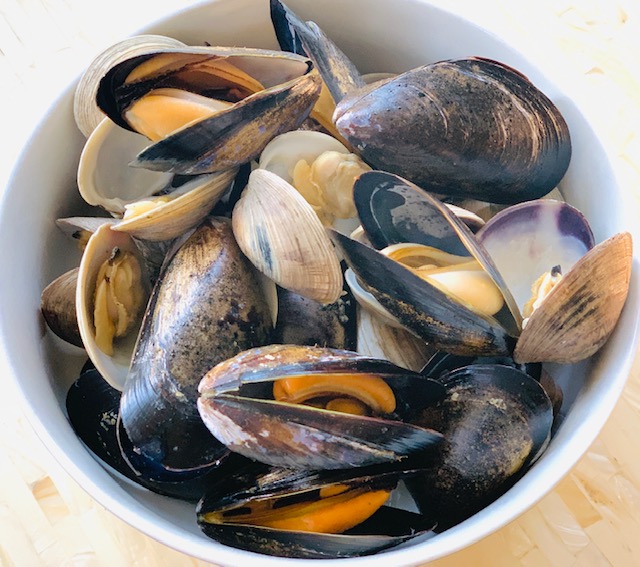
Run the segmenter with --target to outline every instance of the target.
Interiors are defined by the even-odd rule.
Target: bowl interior
[[[149,493],[111,476],[88,453],[72,431],[65,414],[64,400],[68,386],[75,380],[85,359],[84,351],[63,344],[46,331],[39,310],[40,292],[52,279],[78,263],[80,254],[54,224],[56,218],[85,213],[74,179],[83,139],[73,121],[72,105],[73,89],[71,85],[54,103],[25,148],[6,189],[0,212],[1,266],[11,266],[0,281],[1,337],[11,375],[35,430],[65,469],[100,503],[136,527],[167,544],[192,555],[224,564],[275,564],[308,562],[264,557],[221,546],[203,536],[195,523],[194,506]],[[287,4],[306,19],[315,20],[353,60],[362,72],[406,70],[429,62],[466,55],[479,55],[498,59],[524,72],[558,105],[570,126],[574,147],[571,166],[561,186],[566,199],[580,209],[591,222],[597,242],[624,229],[636,236],[626,212],[632,201],[618,185],[605,151],[578,107],[522,55],[491,34],[465,20],[418,0],[325,0],[318,2],[291,0]],[[457,550],[499,528],[531,506],[563,476],[592,442],[615,404],[631,366],[637,329],[638,275],[635,266],[628,301],[614,336],[593,361],[569,367],[552,366],[551,370],[565,388],[564,419],[544,457],[507,494],[481,513],[434,539],[418,542],[373,557],[344,561],[374,565],[392,562],[397,565],[427,561]],[[170,35],[190,44],[235,45],[277,48],[269,17],[267,0],[221,0],[201,3],[154,24],[142,31]],[[17,249],[21,260],[13,260]]]

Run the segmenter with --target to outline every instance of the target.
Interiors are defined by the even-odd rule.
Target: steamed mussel
[[[203,533],[225,544],[271,555],[328,558],[371,554],[417,537],[429,537],[468,518],[506,492],[541,455],[562,419],[562,393],[546,363],[573,363],[591,356],[604,344],[615,326],[629,287],[631,240],[624,232],[597,245],[586,219],[574,207],[546,196],[563,177],[571,155],[570,131],[555,105],[522,74],[500,62],[474,57],[434,62],[397,76],[367,80],[314,22],[304,22],[277,0],[270,0],[272,20],[282,51],[185,45],[171,38],[143,37],[114,48],[77,93],[90,92],[107,117],[78,116],[87,139],[76,180],[82,197],[99,211],[92,228],[73,230],[84,251],[78,278],[73,271],[43,294],[42,310],[55,333],[85,349],[96,367],[86,367],[66,398],[69,420],[84,443],[116,472],[153,491],[198,503],[196,516]],[[142,282],[130,310],[114,291],[104,303],[127,320],[128,336],[111,336],[112,353],[95,351],[97,288],[128,278]],[[126,253],[135,259],[139,269],[99,275],[100,268]],[[460,206],[491,211],[481,218]]]

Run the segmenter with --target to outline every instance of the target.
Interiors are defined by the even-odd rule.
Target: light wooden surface
[[[612,565],[619,567],[640,566],[640,370],[636,367],[613,414],[594,444],[566,478],[534,508],[498,532],[463,551],[435,563],[439,567],[463,565],[588,566]],[[133,529],[96,504],[59,466],[37,439],[20,410],[6,394],[0,397],[0,566],[163,566],[206,565],[168,548]],[[640,7],[638,0],[545,0],[531,1],[486,0],[468,4],[462,0],[439,2],[524,45],[539,46],[546,56],[553,54],[585,80],[579,95],[590,108],[590,113],[606,145],[614,149],[614,163],[627,190],[636,192],[640,186]],[[103,48],[143,25],[152,9],[157,16],[187,3],[174,0],[0,0],[0,131],[5,139],[0,146],[0,187],[4,184],[21,145],[52,98]]]

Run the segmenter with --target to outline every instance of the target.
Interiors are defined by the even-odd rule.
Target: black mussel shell
[[[198,407],[203,421],[214,435],[231,449],[249,458],[277,466],[308,469],[329,469],[359,467],[378,463],[404,461],[409,454],[423,451],[440,442],[440,435],[434,431],[410,425],[406,421],[421,409],[441,398],[444,390],[439,383],[385,361],[338,349],[291,345],[272,345],[248,350],[214,367],[201,381]],[[329,376],[333,374],[373,374],[383,379],[394,392],[397,405],[394,414],[377,417],[354,415],[273,400],[273,381],[294,376]]]
[[[164,268],[155,286],[145,315],[121,401],[120,415],[127,433],[135,447],[148,458],[171,470],[187,470],[205,467],[218,460],[226,450],[209,432],[200,419],[196,405],[198,383],[204,374],[214,365],[246,348],[270,342],[272,327],[271,313],[260,287],[254,269],[238,248],[228,219],[208,218],[185,241]]]
[[[155,493],[195,502],[199,500],[219,474],[217,469],[230,453],[226,450],[221,456],[220,461],[209,466],[195,471],[181,472],[169,471],[161,467],[156,463],[135,452],[121,425],[118,414],[121,393],[109,385],[92,365],[86,365],[77,381],[71,386],[66,399],[67,412],[74,431],[91,452],[105,464],[125,477]],[[233,454],[234,459],[240,458]]]
[[[431,471],[406,479],[407,487],[421,509],[433,514],[438,522],[438,530],[448,528],[468,518],[504,494],[539,456],[546,447],[550,438],[553,418],[551,401],[539,383],[526,374],[510,366],[496,365],[472,365],[455,370],[439,378],[449,390],[445,400],[426,410],[418,420],[421,424],[439,428],[445,436],[445,440],[438,450],[439,455],[434,457],[437,464]]]
[[[434,521],[420,514],[394,508],[382,507],[368,520],[352,530],[341,534],[325,534],[309,532],[296,532],[242,525],[228,526],[217,524],[200,524],[202,531],[208,536],[226,545],[272,556],[311,559],[324,559],[354,557],[371,555],[383,550],[391,548],[432,531],[435,525]]]
[[[337,47],[315,23],[310,21],[304,22],[283,3],[278,0],[270,0],[270,12],[273,25],[281,49],[309,57],[313,61],[329,90],[334,101],[339,101],[350,92],[365,86],[365,82],[356,67],[344,53]]]
[[[542,197],[552,190],[565,175],[571,156],[571,142],[567,125],[554,103],[520,73],[499,62],[475,57],[433,63],[411,70],[368,91],[356,90],[340,100],[334,114],[334,122],[339,132],[373,168],[398,174],[435,193],[472,198],[495,203],[515,203]]]
[[[496,319],[475,313],[425,281],[400,264],[371,248],[330,229],[331,236],[365,290],[369,291],[403,326],[438,349],[457,354],[469,355],[508,356],[513,350],[515,340]]]
[[[433,530],[435,523],[431,517],[400,509],[383,506],[372,516],[357,526],[341,534],[329,534],[278,529],[242,524],[215,524],[207,521],[206,513],[235,508],[242,510],[244,505],[267,498],[277,498],[278,502],[273,508],[316,498],[317,490],[339,484],[357,487],[364,485],[373,489],[392,489],[400,479],[415,471],[403,472],[383,467],[371,467],[354,471],[295,471],[277,468],[259,468],[260,464],[253,464],[232,477],[223,480],[203,497],[197,507],[198,524],[205,534],[227,545],[264,554],[296,558],[333,558],[369,555],[394,546],[413,538],[424,535]]]
[[[357,319],[356,314],[356,303],[347,285],[344,284],[343,294],[336,302],[329,304],[323,304],[278,286],[277,290],[278,302],[278,314],[274,332],[274,343],[317,346],[351,350],[356,350]]]
[[[474,357],[455,355],[443,352],[437,352],[430,358],[420,372],[424,375],[432,378],[438,380],[441,375],[448,373],[460,368],[474,364],[499,364],[513,367],[527,374],[536,380],[540,381],[542,370],[542,363],[529,363],[521,364],[517,363],[510,357]]]

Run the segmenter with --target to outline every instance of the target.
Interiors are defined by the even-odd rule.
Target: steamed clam
[[[76,309],[79,329],[85,349],[100,373],[115,388],[121,390],[125,381],[149,292],[148,275],[139,250],[129,235],[114,231],[109,223],[100,226],[90,237],[82,256],[77,279],[76,298]]]
[[[352,219],[357,215],[353,198],[353,184],[359,174],[370,169],[359,157],[352,153],[340,142],[334,138],[321,132],[305,130],[296,130],[275,137],[265,148],[260,155],[258,167],[271,171],[290,183],[301,193],[325,225],[330,225],[339,219]]]
[[[261,272],[283,287],[313,300],[326,304],[335,302],[342,294],[343,278],[341,266],[332,244],[314,210],[293,186],[269,170],[257,168],[250,174],[249,181],[233,211],[232,220],[234,235],[242,251]]]

